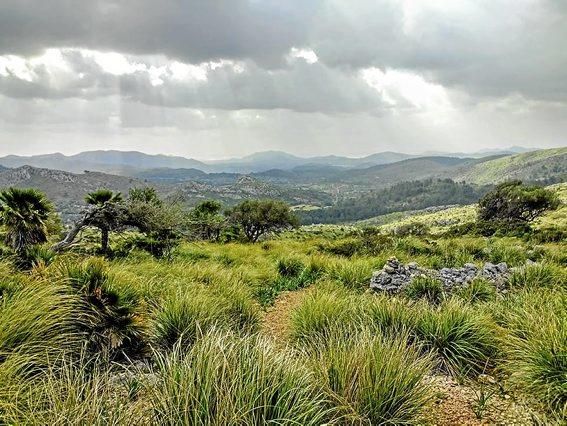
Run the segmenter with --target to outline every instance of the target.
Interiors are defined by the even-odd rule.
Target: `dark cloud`
[[[238,0],[87,0],[3,0],[0,6],[0,53],[29,54],[37,53],[48,47],[80,47],[140,54],[163,54],[188,62],[199,62],[223,58],[248,58],[267,63],[278,62],[290,47],[304,41],[319,0],[307,2],[292,0],[283,2],[276,0],[260,1]]]
[[[45,138],[46,146],[66,145],[94,147],[103,139],[106,146],[135,148],[137,142],[150,148],[162,135],[161,148],[183,146],[189,134],[193,150],[211,144],[210,155],[225,151],[237,156],[241,150],[285,149],[285,142],[298,153],[335,152],[364,154],[384,149],[414,151],[444,148],[464,150],[481,140],[485,147],[518,144],[556,146],[566,143],[561,138],[567,128],[567,1],[563,0],[308,0],[1,0],[0,5],[0,147],[19,147],[19,138]],[[103,56],[118,51],[117,57]]]

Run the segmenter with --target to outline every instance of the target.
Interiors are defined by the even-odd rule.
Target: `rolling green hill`
[[[455,180],[464,180],[468,182],[479,184],[488,184],[513,179],[532,181],[542,180],[565,177],[567,174],[567,147],[563,148],[549,149],[530,152],[495,159],[472,165],[454,176]]]

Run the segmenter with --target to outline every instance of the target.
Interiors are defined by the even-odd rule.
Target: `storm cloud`
[[[92,147],[161,150],[152,144],[161,137],[169,152],[200,157],[237,155],[263,149],[281,149],[300,153],[337,153],[358,155],[389,149],[416,152],[431,149],[470,149],[519,144],[544,147],[565,145],[567,122],[567,5],[562,0],[435,0],[424,2],[409,0],[286,0],[113,0],[4,0],[0,5],[0,152],[30,152],[43,137],[46,150],[76,151]],[[14,139],[29,141],[27,147]]]

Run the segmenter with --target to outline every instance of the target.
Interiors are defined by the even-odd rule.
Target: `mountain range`
[[[121,175],[132,176],[148,170],[157,169],[194,169],[209,173],[246,173],[261,172],[273,169],[290,170],[297,167],[309,165],[324,166],[330,166],[342,168],[364,168],[397,162],[408,159],[434,155],[416,155],[393,152],[382,152],[358,158],[331,155],[327,156],[301,157],[279,151],[269,151],[256,153],[245,157],[225,160],[203,161],[176,156],[156,155],[151,155],[135,151],[90,151],[68,156],[58,153],[25,157],[12,155],[0,158],[0,165],[12,168],[26,165],[41,168],[53,169],[76,173],[81,173],[88,170]],[[479,152],[470,154],[458,153],[436,153],[435,156],[480,158],[485,156],[507,154],[526,151],[526,148],[515,147],[501,151]]]
[[[358,167],[339,162],[340,157],[330,157],[336,164],[318,163],[311,158],[306,163],[297,162],[288,156],[257,155],[245,160],[253,164],[272,158],[287,159],[285,165],[292,168],[271,168],[263,171],[244,173],[226,171],[220,172],[207,172],[193,167],[171,168],[165,166],[193,165],[192,160],[175,157],[153,156],[137,153],[84,153],[74,159],[83,164],[102,164],[108,167],[121,167],[123,172],[128,169],[129,176],[94,171],[78,173],[48,167],[20,166],[15,157],[5,157],[0,168],[0,188],[11,186],[36,188],[46,193],[66,220],[70,220],[84,209],[84,197],[86,193],[101,188],[127,193],[131,187],[154,186],[163,197],[179,200],[188,205],[207,199],[217,199],[228,205],[250,198],[279,198],[297,207],[322,208],[331,206],[355,204],[365,197],[404,182],[415,182],[430,179],[451,179],[456,182],[466,182],[470,185],[488,185],[509,179],[517,179],[547,183],[565,181],[567,177],[567,148],[557,148],[510,155],[496,155],[479,158],[462,158],[447,156],[434,156],[403,158],[398,161],[364,167],[368,159],[360,160]],[[35,164],[53,161],[71,166],[71,157],[55,155],[30,157]],[[160,168],[137,169],[135,161],[137,157],[145,167],[159,164]],[[244,166],[233,162],[229,165],[236,170]],[[373,161],[385,160],[386,156],[382,155]],[[440,196],[436,203],[444,203]]]

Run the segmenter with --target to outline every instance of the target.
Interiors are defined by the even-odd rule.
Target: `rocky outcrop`
[[[372,290],[389,294],[397,294],[404,290],[416,276],[428,276],[439,279],[443,284],[445,291],[450,293],[455,290],[467,286],[475,277],[482,277],[494,283],[498,290],[504,291],[508,277],[509,271],[506,263],[495,264],[487,263],[481,268],[477,267],[475,264],[469,263],[460,268],[444,268],[440,270],[436,270],[421,268],[414,262],[404,265],[393,257],[388,260],[382,270],[375,272],[372,277],[370,287]]]

